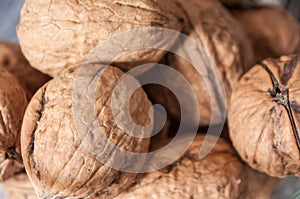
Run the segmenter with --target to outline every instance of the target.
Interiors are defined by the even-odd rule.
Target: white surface
[[[16,42],[17,38],[15,28],[19,20],[19,11],[23,3],[23,0],[0,0],[0,40],[6,40]]]
[[[2,186],[0,186],[0,199],[6,199],[6,198],[2,189]]]

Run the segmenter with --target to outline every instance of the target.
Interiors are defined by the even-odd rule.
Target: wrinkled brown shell
[[[25,172],[20,174],[16,175],[3,183],[3,190],[7,199],[38,199],[38,198]]]
[[[70,1],[50,0],[37,2],[33,0],[26,0],[21,12],[21,19],[17,31],[21,47],[26,57],[33,66],[43,72],[53,76],[67,67],[71,65],[81,63],[91,51],[103,41],[117,34],[143,27],[158,27],[172,29],[177,31],[181,31],[184,22],[183,17],[183,12],[179,6],[172,0],[143,0],[139,1],[125,0],[113,0],[85,1],[81,0],[77,1]],[[135,65],[135,62],[139,63],[157,62],[165,54],[163,51],[148,49],[143,49],[123,57],[114,64],[119,63],[127,69]],[[156,44],[159,42],[162,46],[171,47],[173,42],[162,37]],[[153,39],[160,34],[153,32]],[[93,60],[100,62],[104,60]]]
[[[285,177],[291,175],[300,176],[300,156],[293,133],[291,123],[286,110],[283,106],[278,104],[273,100],[268,89],[274,89],[270,77],[264,68],[260,65],[256,65],[248,72],[243,76],[238,85],[237,89],[233,92],[230,104],[228,115],[229,131],[232,142],[242,159],[248,163],[252,167],[273,176],[280,177]],[[289,88],[289,98],[293,115],[294,115],[296,126],[300,129],[300,82],[299,78],[300,74],[300,67],[299,56],[292,55],[290,56],[283,56],[278,59],[268,59],[263,61],[274,74],[281,85]]]
[[[5,68],[15,76],[26,91],[29,98],[45,83],[50,80],[50,77],[38,71],[30,66],[28,62],[25,58],[20,49],[19,45],[0,41],[0,66],[4,67]]]
[[[117,171],[102,164],[87,150],[80,137],[74,123],[72,112],[72,94],[76,75],[78,70],[75,68],[71,68],[52,80],[40,89],[33,97],[26,111],[22,128],[22,153],[26,170],[32,182],[34,187],[40,198],[56,198],[61,197],[84,198],[95,194],[99,197],[105,199],[112,198],[132,184],[136,174],[124,173]],[[101,128],[109,139],[121,149],[134,152],[147,152],[149,145],[149,139],[135,138],[125,133],[118,127],[114,121],[110,107],[112,90],[116,86],[118,79],[124,74],[120,70],[114,67],[108,67],[107,69],[99,80],[99,84],[95,93],[95,110],[98,116],[98,121]],[[140,87],[131,97],[130,112],[134,121],[139,124],[149,124],[150,120],[148,112],[151,105],[146,95]],[[125,85],[123,90],[119,93],[121,97],[128,92]],[[139,132],[142,137],[146,132]]]
[[[191,23],[191,27],[186,27],[185,32],[189,37],[195,40],[198,44],[202,44],[205,50],[217,67],[223,80],[226,92],[226,96],[221,94],[221,89],[224,88],[219,82],[215,83],[215,78],[211,81],[207,78],[212,74],[210,65],[206,66],[206,71],[202,71],[209,83],[214,89],[210,94],[203,78],[193,66],[182,58],[171,54],[169,55],[167,64],[181,73],[187,79],[194,91],[198,99],[198,107],[200,111],[200,117],[199,126],[208,125],[211,119],[212,107],[218,107],[216,115],[220,116],[221,106],[224,106],[226,98],[229,99],[231,91],[237,81],[246,70],[254,64],[254,57],[251,45],[248,38],[234,18],[231,15],[219,2],[215,1],[198,0],[190,1],[180,0],[180,2],[188,14]],[[180,115],[180,111],[177,100],[170,90],[155,86],[147,90],[154,101],[163,105],[171,116],[179,121]],[[185,106],[191,112],[196,108],[191,105],[189,95],[186,91],[187,89],[181,84],[165,76],[165,82],[173,82],[176,89],[186,96],[184,103],[179,106]],[[201,57],[201,52],[197,49],[191,49],[191,46],[183,44],[183,47],[188,56],[192,59],[196,57]],[[185,121],[192,121],[196,118],[186,116]],[[219,119],[211,123],[220,123]],[[158,90],[163,94],[157,95]]]
[[[248,34],[253,46],[256,59],[257,63],[269,57],[278,57],[285,54],[289,54],[297,52],[300,52],[300,25],[289,12],[282,8],[276,7],[261,7],[263,8],[245,9],[236,9],[231,11],[239,22],[240,22],[244,29]]]
[[[203,142],[204,136],[198,136],[190,148],[180,160],[164,169],[146,174],[138,183],[133,186],[126,192],[120,194],[116,199],[157,199],[166,198],[171,199],[185,198],[203,199],[201,198],[220,199],[234,199],[239,197],[245,190],[245,175],[244,166],[230,145],[225,141],[220,139],[217,143],[212,151],[203,159],[199,159],[199,151]]]
[[[21,161],[20,150],[20,132],[23,116],[27,105],[27,101],[26,94],[24,90],[21,86],[16,78],[4,68],[0,65],[0,181],[4,181],[10,177],[15,173],[20,172],[23,168],[22,164],[18,163],[14,158],[15,158]]]

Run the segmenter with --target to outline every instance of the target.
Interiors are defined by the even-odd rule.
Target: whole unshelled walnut
[[[22,50],[32,66],[45,73],[54,76],[64,69],[71,65],[75,65],[79,64],[99,45],[116,35],[129,31],[122,41],[118,42],[111,40],[111,46],[105,48],[108,52],[112,49],[117,49],[116,51],[124,50],[134,45],[134,41],[142,43],[139,38],[147,35],[135,35],[134,30],[139,28],[154,27],[171,29],[177,31],[181,31],[184,23],[184,15],[182,9],[172,0],[142,0],[138,1],[126,0],[121,0],[113,1],[109,0],[89,1],[68,1],[52,0],[42,1],[26,0],[21,12],[21,19],[17,29],[18,36]],[[172,38],[158,30],[149,30],[147,41],[153,44],[154,49],[133,49],[135,52],[130,52],[114,61],[114,64],[119,65],[126,70],[138,64],[152,62],[157,63],[165,54],[165,52],[157,49],[163,46],[168,47],[172,46],[176,37]],[[94,62],[106,63],[113,60],[105,60],[103,56],[99,56]]]
[[[11,177],[16,173],[21,172],[24,168],[22,162],[20,144],[20,134],[23,116],[27,105],[26,93],[23,88],[19,83],[17,79],[9,72],[4,68],[0,65],[0,180],[1,182]]]
[[[252,169],[241,162],[234,150],[225,140],[220,139],[209,154],[202,159],[199,159],[199,151],[201,146],[205,143],[204,139],[204,135],[199,134],[183,157],[181,157],[178,161],[167,167],[158,171],[152,172],[140,177],[135,184],[126,191],[117,196],[116,199],[132,199],[165,198],[191,198],[200,199],[204,198],[217,199],[223,198],[238,199],[265,199],[270,197],[276,185],[279,180]],[[153,143],[151,139],[151,146],[153,149],[162,147],[168,144],[172,140],[168,139],[161,139]],[[175,147],[185,142],[184,138],[176,143]],[[172,149],[169,154],[172,155]]]
[[[167,64],[184,76],[193,90],[197,98],[198,108],[200,112],[200,118],[196,118],[193,114],[188,114],[183,117],[185,124],[189,125],[195,121],[201,126],[205,126],[209,124],[216,124],[222,122],[226,104],[226,99],[229,99],[231,92],[239,78],[255,63],[254,54],[248,37],[239,24],[229,12],[218,1],[212,0],[195,0],[191,1],[179,0],[182,6],[188,14],[190,25],[185,27],[184,32],[188,37],[186,38],[182,37],[182,43],[177,45],[178,49],[174,54],[169,53],[167,59]],[[193,113],[196,107],[191,105],[193,100],[186,85],[180,82],[178,78],[159,72],[153,77],[162,79],[164,82],[172,84],[173,88],[185,99],[178,103],[176,97],[167,88],[154,86],[147,87],[147,91],[155,103],[163,104],[170,116],[178,120],[182,117],[182,113],[178,104],[182,107],[189,113]],[[180,57],[179,52],[187,57]],[[163,94],[157,95],[158,90]],[[217,117],[212,118],[212,114]]]
[[[136,174],[119,171],[105,164],[115,160],[117,156],[115,148],[110,148],[110,142],[118,149],[138,153],[147,152],[149,147],[149,138],[142,138],[148,133],[145,129],[137,132],[139,137],[135,137],[130,134],[136,131],[132,126],[126,126],[126,132],[119,125],[124,125],[124,121],[130,116],[135,123],[142,125],[151,125],[149,111],[151,104],[143,90],[139,87],[130,98],[129,110],[122,110],[129,86],[122,84],[120,90],[114,91],[121,77],[126,77],[137,83],[135,79],[125,74],[115,67],[110,66],[105,69],[100,65],[95,65],[103,75],[96,82],[97,86],[92,97],[85,94],[93,89],[90,85],[90,80],[82,79],[88,81],[89,86],[77,85],[76,80],[80,73],[78,67],[68,69],[50,81],[37,92],[31,100],[25,113],[21,136],[22,152],[25,168],[40,198],[58,198],[62,197],[85,198],[95,195],[101,198],[112,198],[130,186],[134,181]],[[75,99],[81,107],[79,111],[87,108],[80,99],[85,99],[94,107],[95,117],[92,124],[87,123],[87,118],[94,117],[92,112],[76,112]],[[120,166],[134,164],[138,168],[143,167],[143,162],[122,158],[117,162]],[[87,130],[83,132],[76,122],[75,116],[86,125]],[[113,90],[121,103],[113,105],[112,97]],[[83,89],[74,96],[75,87]],[[113,116],[113,107],[117,108],[117,113]],[[98,132],[94,125],[98,126],[103,132]],[[107,159],[98,159],[101,154]],[[125,111],[129,111],[130,115],[124,115]],[[119,118],[120,123],[116,122],[115,118]],[[104,135],[107,140],[102,139]],[[89,65],[85,67],[93,67]],[[84,73],[93,76],[95,75]]]
[[[242,9],[232,9],[231,11],[235,17],[240,23],[243,27],[243,28],[247,33],[253,46],[254,51],[257,63],[269,57],[277,58],[282,55],[300,52],[300,26],[296,19],[286,10],[282,8],[276,7],[258,7],[260,8]]]
[[[193,143],[183,157],[171,165],[163,169],[145,174],[145,176],[141,177],[136,184],[128,189],[128,191],[122,193],[115,199],[129,199],[166,198],[170,199],[187,198],[191,198],[200,199],[204,198],[219,199],[237,199],[246,191],[246,172],[243,164],[233,149],[225,140],[219,139],[218,141],[210,153],[202,159],[199,158],[199,151],[204,142],[205,135],[197,135]],[[170,157],[175,152],[176,154],[176,145],[174,145],[173,152],[170,148]],[[178,142],[177,144],[184,144],[184,139]],[[152,158],[160,158],[155,156]]]
[[[0,65],[5,68],[10,72],[17,78],[21,85],[26,91],[29,99],[30,98],[31,98],[34,93],[45,83],[50,80],[50,77],[46,75],[31,67],[30,65],[22,53],[19,45],[11,43],[5,42],[1,42],[0,40]]]
[[[273,176],[282,178],[288,176],[300,176],[300,142],[299,138],[300,114],[300,83],[299,79],[300,73],[300,68],[299,55],[290,55],[288,56],[282,56],[278,59],[266,59],[260,65],[256,65],[242,77],[232,95],[228,114],[229,132],[233,145],[243,160],[253,168]]]

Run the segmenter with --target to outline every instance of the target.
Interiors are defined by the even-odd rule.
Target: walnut
[[[179,47],[180,51],[186,52],[186,56],[193,62],[194,67],[183,58],[170,53],[168,56],[168,65],[182,74],[188,81],[197,97],[198,108],[200,112],[199,126],[209,125],[210,121],[214,124],[219,123],[223,120],[222,115],[225,112],[226,98],[229,99],[231,91],[242,74],[250,68],[254,63],[254,56],[252,47],[246,34],[238,23],[224,7],[219,2],[202,0],[187,1],[181,0],[180,2],[188,14],[191,24],[190,26],[185,27],[185,33],[199,45],[203,47],[195,46],[191,46],[190,42],[187,38]],[[148,87],[147,91],[155,103],[163,104],[169,114],[174,118],[179,120],[181,115],[179,105],[185,108],[190,114],[196,109],[191,104],[192,98],[186,86],[178,81],[174,81],[175,77],[171,77],[158,72],[155,76],[157,78],[162,78],[164,82],[170,82],[185,98],[182,104],[178,103],[175,95],[172,95],[171,90],[159,86]],[[183,118],[187,125],[196,119],[192,113]],[[219,117],[211,121],[212,111]],[[216,74],[217,71],[220,72],[219,82]],[[208,54],[208,59],[203,53],[204,50]],[[156,95],[158,89],[161,95]],[[201,68],[198,73],[196,67]],[[214,62],[217,68],[212,67]],[[222,91],[225,85],[225,92]],[[201,71],[204,75],[199,75]],[[213,106],[216,110],[211,110]]]
[[[88,128],[89,134],[82,135],[77,128],[74,118],[73,108],[73,94],[76,78],[79,73],[77,67],[70,68],[50,81],[40,89],[38,91],[31,100],[25,113],[21,136],[22,148],[22,154],[24,161],[25,168],[37,193],[40,198],[58,198],[62,197],[85,198],[95,195],[101,198],[112,198],[132,184],[136,175],[137,174],[118,171],[106,165],[97,158],[99,154],[105,153],[108,157],[107,161],[112,161],[117,155],[112,151],[107,151],[108,143],[101,140],[98,133],[93,131],[94,127],[92,126]],[[147,152],[149,147],[149,138],[137,138],[126,133],[131,133],[136,130],[129,127],[129,132],[124,132],[115,121],[112,114],[111,105],[112,101],[111,96],[114,88],[123,74],[119,69],[109,66],[106,70],[100,69],[103,73],[99,81],[95,94],[94,99],[88,99],[94,106],[99,126],[103,130],[106,138],[122,150],[138,153]],[[142,125],[150,124],[150,120],[148,112],[151,104],[143,90],[139,87],[130,98],[130,113],[135,123]],[[120,99],[125,98],[128,87],[125,85],[116,93]],[[137,164],[129,159],[121,161],[120,164]],[[79,116],[81,121],[85,121],[88,113]],[[147,131],[140,131],[138,136],[145,136]],[[117,117],[121,116],[121,122],[125,119],[123,114],[118,113]],[[92,88],[82,88],[83,93]],[[96,150],[90,151],[89,146],[93,146]],[[142,163],[139,161],[137,167],[143,167]],[[84,93],[81,97],[87,97]],[[92,67],[89,64],[85,67]],[[92,65],[101,67],[102,65]],[[123,111],[121,107],[119,112]]]
[[[220,138],[209,155],[199,160],[199,150],[203,143],[204,139],[204,135],[199,134],[190,148],[181,159],[165,168],[157,171],[142,175],[140,177],[135,184],[126,191],[117,196],[116,199],[133,199],[156,198],[193,198],[197,199],[206,198],[218,199],[222,198],[239,199],[254,199],[252,198],[263,199],[270,198],[273,191],[279,180],[279,179],[271,177],[263,173],[254,170],[241,162],[234,150],[225,140]],[[171,139],[162,139],[160,140],[151,140],[151,148],[159,148],[168,144]],[[177,143],[178,144],[184,143],[184,138]]]
[[[0,65],[0,181],[4,181],[23,169],[20,147],[20,132],[23,116],[27,105],[27,101],[26,94],[24,90],[21,86],[16,78],[4,68]]]
[[[123,0],[109,1],[111,0],[89,1],[67,1],[51,0],[37,2],[32,0],[26,0],[21,12],[21,19],[17,29],[17,32],[22,50],[32,66],[45,73],[54,76],[68,66],[80,64],[86,57],[96,47],[104,41],[120,33],[146,27],[155,27],[164,28],[181,31],[184,21],[184,15],[182,9],[172,0],[143,0],[139,1]],[[147,49],[141,50],[141,49],[134,53],[130,53],[113,63],[122,65],[125,69],[129,69],[137,64],[151,62],[155,63],[163,57],[165,52],[158,50]],[[153,39],[153,43],[159,46],[166,46],[171,47],[176,39],[161,35],[161,32],[152,31],[151,39]],[[118,51],[124,47],[132,45],[132,41],[125,41],[129,43],[112,44],[118,46]],[[94,62],[106,62],[102,56]],[[137,38],[129,33],[128,37]]]
[[[50,77],[46,75],[31,67],[26,59],[23,55],[19,46],[19,45],[11,43],[4,42],[0,42],[0,66],[5,68],[15,76],[26,91],[29,99],[30,98],[31,98],[34,93],[45,83],[50,80]]]
[[[241,78],[237,88],[233,92],[228,113],[228,120],[230,137],[235,148],[243,160],[245,161],[253,168],[266,173],[270,175],[282,178],[291,175],[296,176],[300,176],[300,143],[298,131],[300,123],[299,78],[300,72],[299,55],[291,55],[287,56],[283,56],[278,59],[265,59],[262,64],[255,66]]]
[[[26,173],[21,173],[17,175],[16,175],[3,183],[3,190],[7,199],[38,199],[38,198],[30,182]]]
[[[246,190],[245,181],[246,177],[243,163],[242,163],[233,149],[225,140],[219,139],[217,143],[209,154],[202,159],[199,159],[199,150],[203,143],[205,136],[203,135],[198,135],[186,154],[176,162],[161,170],[149,173],[144,176],[133,186],[127,191],[120,194],[116,199],[128,199],[161,198],[175,199],[182,198],[193,198],[197,199],[203,198],[222,199],[226,198],[231,199],[238,198]]]
[[[244,29],[248,34],[253,46],[256,59],[257,63],[267,58],[271,57],[275,58],[285,54],[289,54],[293,53],[300,52],[300,26],[296,19],[287,11],[285,9],[277,7],[260,7],[262,8],[244,9],[235,9],[231,10],[235,17],[240,22]]]

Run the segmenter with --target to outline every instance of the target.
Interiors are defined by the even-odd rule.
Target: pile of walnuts
[[[20,45],[0,42],[0,181],[8,198],[35,198],[48,199],[52,198],[127,199],[157,198],[184,199],[196,198],[229,199],[269,199],[279,179],[289,176],[300,176],[300,25],[285,9],[274,6],[258,6],[257,1],[237,0],[127,0],[69,1],[51,0],[41,1],[25,0],[17,30]],[[165,111],[160,112],[155,104],[163,105]],[[203,156],[199,149],[209,149],[208,153]],[[163,149],[166,155],[154,153]],[[162,112],[168,115],[162,120]],[[183,129],[183,134],[177,135]]]

